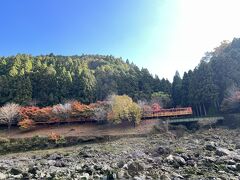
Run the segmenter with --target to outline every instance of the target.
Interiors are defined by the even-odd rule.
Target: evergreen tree
[[[172,88],[172,94],[173,102],[173,106],[176,107],[180,105],[181,105],[182,97],[182,80],[178,71],[177,70],[173,79]]]
[[[82,71],[81,76],[80,74],[82,87],[81,92],[81,96],[82,94],[81,98],[82,102],[89,103],[94,102],[95,98],[96,99],[95,95],[96,87],[96,80],[94,75],[92,71],[86,68],[85,67]]]

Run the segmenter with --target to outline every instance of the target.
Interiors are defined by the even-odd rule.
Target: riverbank
[[[116,179],[175,179],[211,179],[215,178],[226,179],[234,179],[238,180],[240,176],[240,129],[231,130],[226,128],[217,128],[215,129],[202,129],[192,133],[184,132],[180,138],[170,132],[161,134],[152,134],[142,137],[123,137],[114,141],[108,141],[100,143],[86,144],[65,148],[29,152],[5,155],[0,157],[0,165],[1,169],[0,178],[13,179],[23,178],[36,179],[99,179],[103,178]]]

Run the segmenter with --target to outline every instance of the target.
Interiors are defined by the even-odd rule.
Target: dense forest
[[[229,100],[231,104],[236,104],[234,110],[239,112],[240,103],[238,94],[240,85],[240,39],[235,39],[231,42],[223,41],[220,46],[216,48],[211,52],[207,52],[200,62],[198,66],[194,70],[190,70],[184,74],[182,79],[177,72],[174,77],[172,85],[172,97],[174,106],[192,106],[195,114],[200,115],[214,114],[218,113],[227,109],[226,105],[229,105]],[[231,107],[231,112],[233,109]]]
[[[150,99],[152,94],[155,92],[163,92],[166,94],[171,94],[171,83],[165,79],[160,80],[157,76],[153,77],[147,69],[142,68],[141,70],[135,65],[127,60],[126,62],[119,58],[115,58],[112,56],[90,55],[74,56],[56,56],[52,54],[43,56],[34,56],[22,54],[9,57],[0,57],[0,106],[8,102],[14,102],[23,105],[33,105],[44,106],[56,104],[69,100],[77,100],[88,104],[100,100],[104,100],[108,95],[117,94],[121,95],[126,94],[136,101]]]
[[[161,79],[157,76],[150,74],[148,70],[144,68],[140,69],[134,64],[112,56],[92,55],[70,56],[63,56],[51,54],[47,55],[34,56],[23,54],[19,54],[15,56],[4,57],[0,57],[0,105],[4,105],[8,102],[14,102],[23,105],[30,105],[47,106],[65,102],[68,100],[77,100],[87,104],[106,99],[109,95],[114,94],[122,95],[125,94],[129,96],[135,101],[157,100],[160,96],[160,101],[165,101],[162,106],[169,107],[181,107],[192,106],[194,111],[195,115],[215,114],[220,112],[224,100],[230,89],[237,89],[240,85],[240,39],[235,39],[231,42],[223,41],[220,46],[216,48],[211,52],[207,52],[195,69],[184,73],[182,79],[177,71],[171,84],[167,79]]]

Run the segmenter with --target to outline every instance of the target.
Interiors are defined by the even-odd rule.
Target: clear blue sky
[[[35,55],[52,53],[64,55],[87,54],[109,54],[131,60],[140,67],[147,67],[154,74],[171,79],[175,71],[179,69],[180,73],[195,66],[200,59],[206,49],[202,48],[201,51],[196,51],[197,56],[190,56],[186,49],[195,45],[186,46],[182,45],[183,40],[187,42],[193,38],[187,36],[196,31],[189,32],[189,27],[191,27],[191,21],[187,22],[192,12],[194,16],[194,8],[195,4],[188,0],[184,4],[177,0],[0,0],[1,9],[0,14],[0,56],[14,55],[18,53],[25,53]],[[216,38],[213,43],[206,48],[213,48],[222,40],[232,36]],[[209,3],[206,0],[202,7]],[[191,6],[185,6],[185,4],[191,4]],[[209,37],[205,40],[209,42]],[[195,9],[199,8],[196,5]]]

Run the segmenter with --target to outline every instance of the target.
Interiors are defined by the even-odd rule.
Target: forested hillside
[[[159,79],[157,76],[153,77],[146,68],[140,69],[134,64],[112,56],[93,55],[71,56],[56,56],[52,54],[48,55],[34,56],[22,54],[9,57],[0,57],[0,105],[10,102],[15,102],[24,105],[30,105],[32,104],[42,106],[51,105],[61,103],[67,100],[78,100],[84,103],[89,103],[104,99],[111,94],[128,95],[136,101],[141,100],[163,101],[167,101],[162,103],[169,107],[192,106],[195,114],[199,115],[214,114],[228,108],[223,107],[229,99],[229,94],[233,96],[233,92],[229,93],[229,91],[239,91],[240,83],[240,39],[235,39],[231,42],[225,41],[211,52],[206,53],[196,68],[184,73],[182,79],[177,71],[172,83],[165,79]]]
[[[174,78],[172,85],[172,90],[173,104],[176,106],[192,106],[196,114],[202,115],[218,113],[221,110],[228,109],[224,106],[228,103],[221,103],[227,101],[229,101],[228,105],[234,103],[235,108],[239,110],[240,104],[239,98],[240,76],[240,39],[235,39],[231,42],[223,41],[219,47],[215,48],[213,52],[209,52],[205,54],[200,63],[192,72],[192,70],[185,72],[182,79],[177,72]]]
[[[74,56],[56,56],[52,54],[48,55],[34,56],[22,54],[9,57],[0,57],[0,106],[8,102],[15,102],[24,105],[28,105],[35,104],[41,106],[51,105],[60,103],[66,100],[78,100],[84,103],[89,103],[94,102],[97,100],[104,100],[108,95],[115,94],[123,95],[124,94],[128,95],[135,100],[150,99],[152,93],[161,91],[170,94],[171,92],[171,84],[168,80],[162,79],[160,80],[157,76],[153,77],[146,68],[140,69],[132,63],[126,62],[120,58],[116,58],[112,56],[90,55]]]

